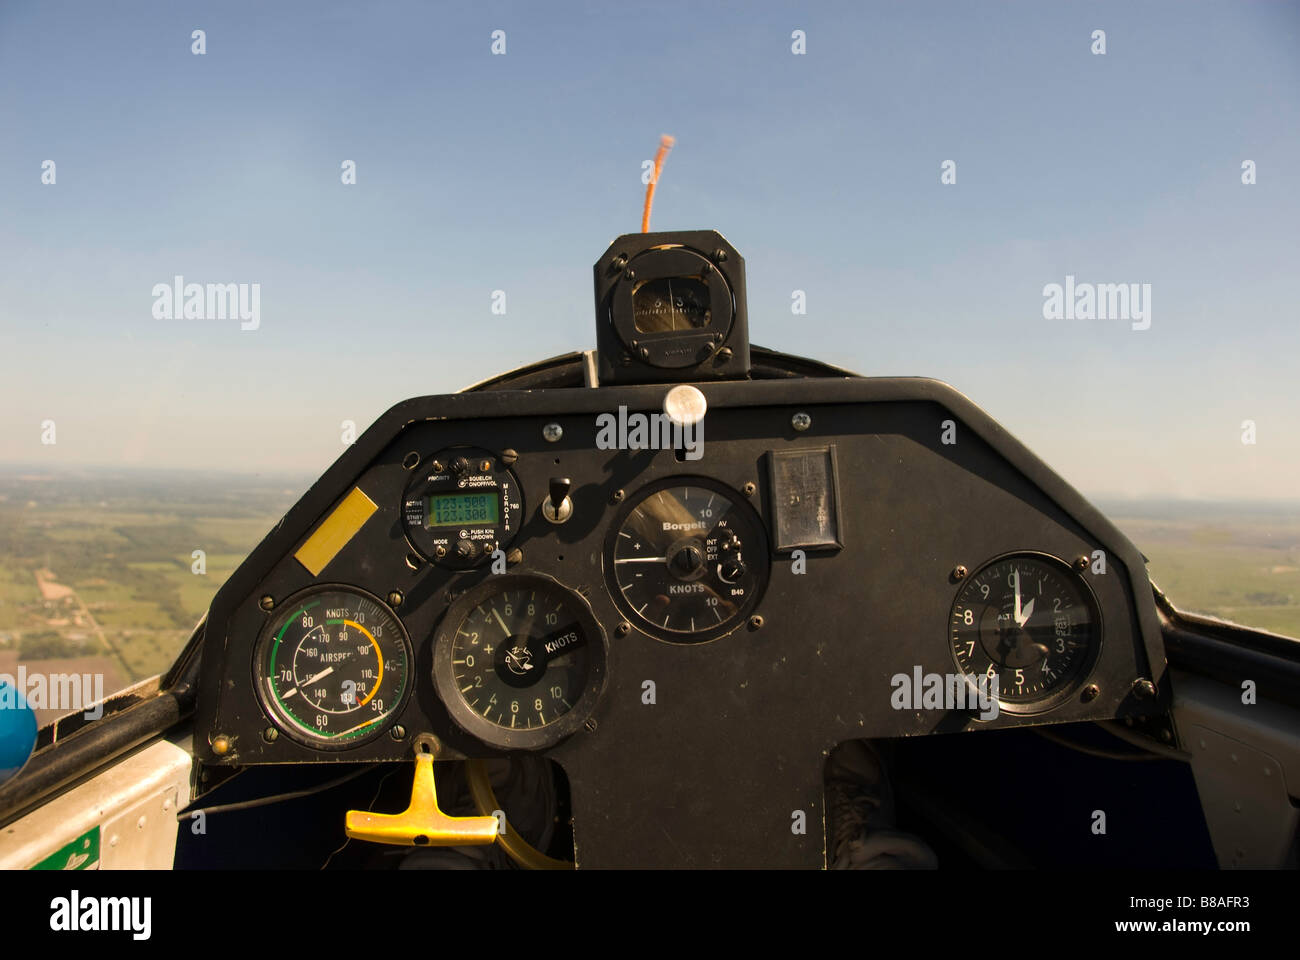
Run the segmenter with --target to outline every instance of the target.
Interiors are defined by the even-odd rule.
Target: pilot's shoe
[[[852,740],[839,745],[828,758],[826,772],[826,792],[829,866],[833,869],[934,869],[938,867],[936,854],[919,837],[895,829],[893,798],[884,764],[877,749],[869,740]]]

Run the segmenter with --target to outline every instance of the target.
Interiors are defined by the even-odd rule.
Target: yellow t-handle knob
[[[432,754],[420,752],[416,757],[416,766],[409,807],[404,812],[391,815],[352,810],[346,813],[345,830],[348,837],[385,844],[415,846],[459,846],[492,844],[497,838],[499,822],[495,816],[452,817],[438,808]]]

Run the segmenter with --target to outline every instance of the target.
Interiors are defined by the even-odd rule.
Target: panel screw
[[[1088,703],[1096,699],[1100,693],[1099,687],[1095,684],[1089,684],[1083,689],[1080,700],[1084,703]]]
[[[406,737],[406,730],[400,723],[390,729],[390,736],[395,740],[400,741]]]
[[[630,624],[624,620],[618,624],[615,630],[617,636],[622,637],[626,636],[630,631]]]
[[[401,606],[404,600],[403,593],[399,590],[394,590],[389,592],[387,599],[390,606],[397,607]]]
[[[542,430],[542,434],[545,441],[552,443],[559,441],[563,435],[563,429],[559,423],[552,422],[545,425]]]
[[[756,484],[752,482],[746,482],[742,489],[746,496],[753,496],[756,491]]]
[[[507,448],[501,451],[500,458],[501,463],[506,466],[513,465],[518,459],[518,452],[512,448]]]
[[[626,254],[619,253],[610,264],[610,273],[617,273],[625,267],[628,261]]]
[[[794,430],[798,432],[806,431],[811,425],[811,417],[805,412],[796,412],[791,419],[791,424]]]
[[[272,610],[275,604],[274,598],[269,595],[265,595],[259,599],[259,605],[263,611],[268,611]]]
[[[640,347],[638,351],[638,355],[643,359],[648,359],[650,353],[648,347]]]
[[[951,575],[954,580],[963,580],[968,574],[968,569],[963,565],[958,564],[952,571]]]
[[[1141,699],[1153,699],[1156,695],[1156,686],[1148,679],[1140,678],[1135,680],[1132,688],[1134,695]]]
[[[724,249],[718,248],[713,252],[713,259],[719,263],[727,261],[727,252]]]
[[[584,723],[584,729],[589,732],[594,732],[597,728],[597,721],[593,718],[588,718]]]
[[[760,629],[764,624],[764,618],[760,615],[757,614],[750,617],[748,622],[750,629],[755,630]]]
[[[224,735],[218,735],[212,742],[212,747],[214,754],[220,755],[224,755],[228,753],[231,745],[228,737]]]
[[[718,360],[722,362],[729,361],[732,357],[733,353],[730,347],[724,347],[718,351],[717,356]]]
[[[1080,570],[1085,569],[1089,563],[1089,558],[1086,556],[1078,556],[1074,562],[1074,566]]]
[[[617,503],[622,501],[626,495],[624,489],[616,489],[612,495],[612,502]]]
[[[262,736],[265,742],[269,744],[274,742],[278,739],[279,733],[277,729],[273,727],[268,727],[263,732]]]
[[[630,281],[634,280],[636,275],[634,270],[629,268],[625,271],[623,276],[625,280]]]

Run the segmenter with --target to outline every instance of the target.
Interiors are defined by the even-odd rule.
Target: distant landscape
[[[12,673],[20,661],[30,670],[43,669],[103,673],[107,692],[168,669],[222,583],[308,487],[312,478],[269,478],[182,472],[66,471],[55,473],[0,468],[0,673]],[[1300,503],[1257,505],[1191,502],[1097,502],[1149,559],[1149,575],[1181,607],[1300,638]],[[196,566],[195,550],[203,551],[203,566]]]
[[[1131,501],[1119,503],[1098,501],[1096,505],[1130,538],[1148,559],[1148,574],[1177,607],[1300,638],[1300,501],[1288,503],[1235,504],[1183,501]]]
[[[106,693],[168,669],[223,582],[308,487],[311,478],[281,479],[177,472],[67,471],[56,473],[0,469],[0,673],[12,674],[18,661],[34,671],[37,662],[59,660],[65,672],[104,672]]]

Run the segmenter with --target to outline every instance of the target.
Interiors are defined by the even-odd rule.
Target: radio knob
[[[469,469],[470,463],[464,456],[457,456],[451,462],[451,471],[458,476],[465,474]]]

